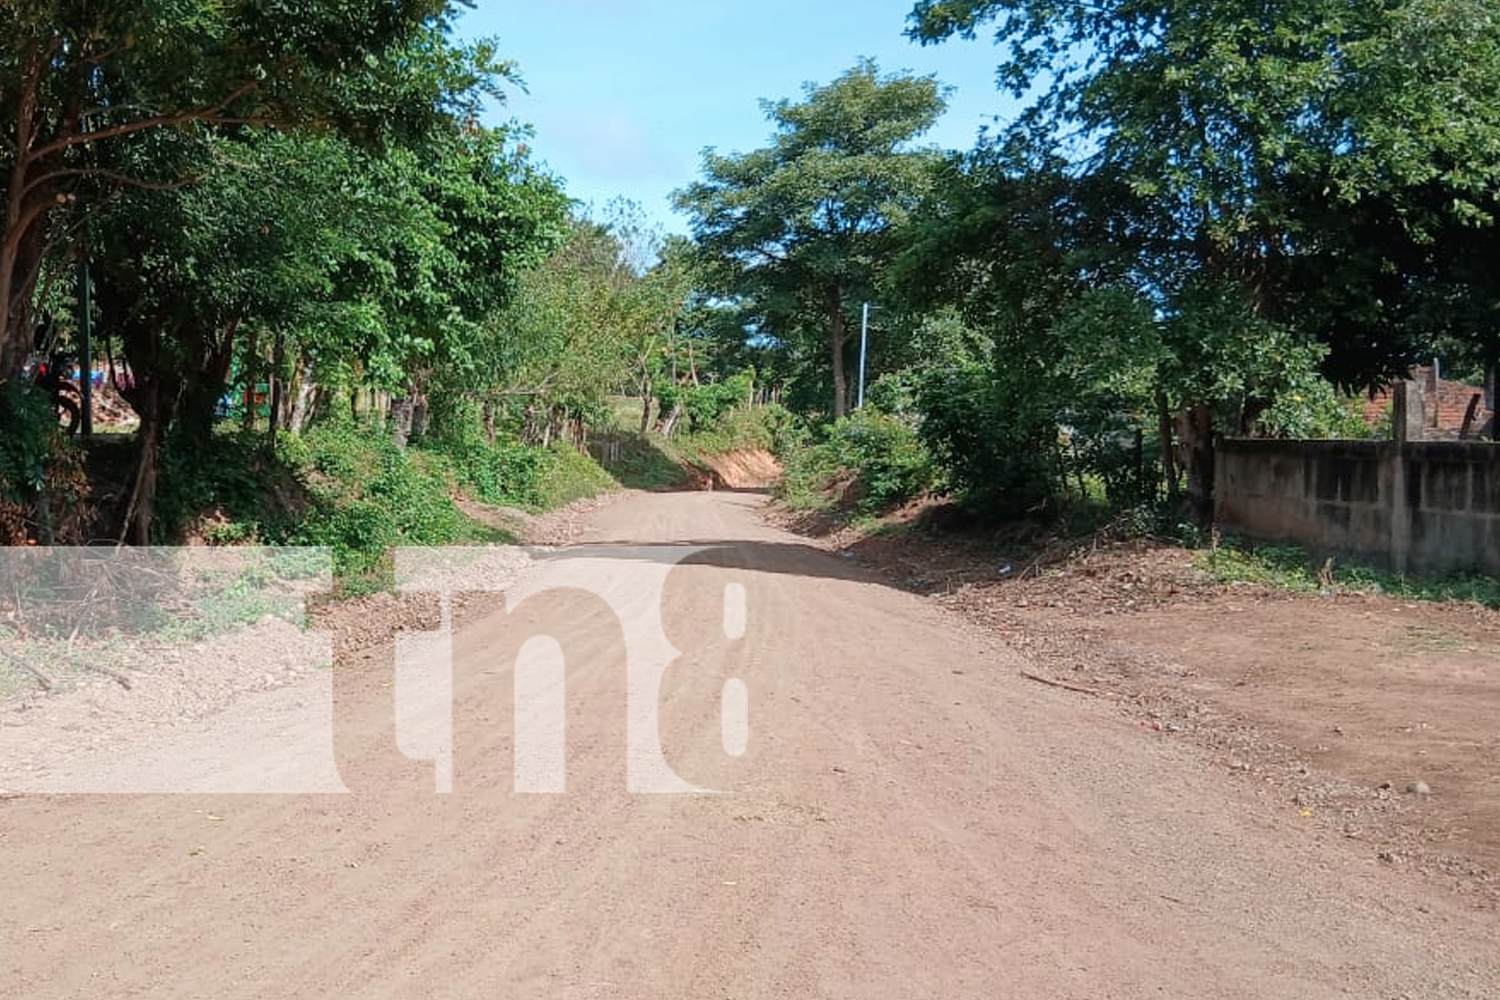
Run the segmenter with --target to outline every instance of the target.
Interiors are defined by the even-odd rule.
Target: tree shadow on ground
[[[694,488],[695,475],[702,471],[689,466],[651,437],[617,432],[599,437],[590,444],[590,453],[623,486],[632,489],[651,491],[670,491]]]

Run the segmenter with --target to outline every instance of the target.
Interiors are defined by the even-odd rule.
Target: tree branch
[[[169,115],[162,115],[109,127],[98,131],[80,132],[60,138],[32,152],[31,159],[39,159],[90,142],[101,141],[155,128],[164,128],[196,121],[218,121],[226,123],[255,124],[255,119],[228,119],[219,117],[220,113],[235,101],[256,89],[258,85],[251,81],[233,91],[217,104],[203,106]]]
[[[180,190],[203,179],[207,174],[196,174],[171,182],[155,182],[133,177],[120,172],[104,168],[65,168],[46,173],[29,181],[23,190],[28,194],[33,189],[54,180],[70,176],[84,176],[99,177],[122,185],[150,191],[173,191]]]
[[[15,252],[20,246],[30,229],[43,214],[55,205],[50,201],[41,201],[23,209],[14,222],[11,229],[6,235],[4,247],[6,252]]]

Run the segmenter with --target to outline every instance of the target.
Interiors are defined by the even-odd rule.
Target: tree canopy
[[[803,101],[762,101],[762,107],[774,127],[773,144],[746,154],[704,153],[703,179],[676,194],[676,205],[691,216],[693,233],[722,295],[744,296],[763,333],[789,340],[810,327],[820,328],[832,382],[831,413],[841,417],[849,406],[845,356],[850,303],[869,296],[892,250],[895,231],[921,197],[937,154],[911,146],[936,120],[945,107],[942,87],[931,77],[882,76],[874,61],[864,61],[827,86],[807,85]]]
[[[910,35],[925,42],[975,33],[990,22],[1003,53],[998,76],[1017,96],[1033,95],[1007,139],[1057,153],[1077,171],[1118,177],[1134,196],[1116,209],[1137,215],[1143,236],[1137,252],[1151,292],[1169,305],[1182,290],[1188,303],[1204,279],[1235,284],[1256,316],[1295,327],[1330,346],[1328,372],[1347,384],[1374,384],[1405,368],[1441,334],[1453,335],[1485,351],[1494,327],[1495,286],[1463,263],[1477,246],[1493,245],[1500,162],[1500,18],[1484,0],[1414,0],[1354,6],[1319,0],[1109,0],[1088,5],[1039,0],[923,0],[913,9]]]
[[[401,0],[378,4],[331,0],[292,4],[174,0],[139,3],[28,0],[0,5],[0,175],[5,179],[6,215],[0,246],[0,380],[18,373],[30,348],[32,294],[42,267],[71,231],[80,213],[126,188],[178,184],[191,179],[196,169],[181,160],[122,156],[113,146],[146,142],[168,129],[183,138],[205,137],[209,130],[258,125],[321,125],[359,136],[422,131],[453,110],[452,103],[498,69],[491,48],[478,53],[467,87],[452,88],[450,77],[412,72],[412,52],[442,48],[442,30],[453,6],[446,0]],[[119,169],[128,158],[138,173]]]
[[[1026,318],[1030,343],[1064,329],[1071,338],[1087,331],[1136,346],[1157,393],[1165,451],[1173,412],[1189,452],[1190,490],[1204,514],[1212,476],[1210,441],[1216,428],[1241,433],[1319,371],[1348,388],[1383,384],[1441,345],[1469,359],[1495,360],[1500,284],[1472,262],[1495,248],[1500,169],[1500,24],[1492,5],[1474,0],[1410,0],[1354,6],[1321,0],[1108,0],[1087,4],[1043,0],[921,0],[912,11],[909,35],[926,43],[994,28],[1001,84],[1026,103],[1023,112],[978,157],[982,174],[1000,175],[1002,198],[989,212],[1004,219],[1029,200],[1012,196],[1051,175],[1042,248],[1023,251],[1023,271],[1050,257],[1067,280],[1041,283],[1065,294],[1052,304],[1063,325]],[[969,239],[970,265],[1006,258]],[[996,289],[1014,286],[989,268]],[[1095,322],[1068,322],[1072,308]]]

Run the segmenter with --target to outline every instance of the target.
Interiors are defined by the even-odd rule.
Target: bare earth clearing
[[[454,793],[434,795],[433,767],[399,755],[392,735],[391,647],[368,646],[336,671],[335,759],[348,795],[17,796],[0,802],[0,996],[360,997],[1490,997],[1500,994],[1500,921],[1485,871],[1495,869],[1496,719],[1500,671],[1493,615],[1352,599],[1311,602],[1222,592],[1164,565],[1146,574],[1135,560],[1056,580],[937,587],[937,601],[911,594],[864,563],[906,570],[900,549],[833,555],[762,521],[760,496],[724,492],[627,496],[582,518],[577,558],[533,566],[529,580],[545,599],[506,611],[476,604],[454,642]],[[511,676],[516,648],[537,634],[556,637],[567,661],[567,793],[513,795],[516,728]],[[685,655],[668,670],[656,704],[664,758],[683,779],[728,795],[628,795],[621,635],[658,612],[667,638]],[[318,671],[228,704],[200,734],[224,746],[257,724],[292,728],[331,675]],[[722,746],[720,694],[728,677],[749,689],[749,749],[735,759]],[[675,568],[626,544],[725,544]],[[597,587],[628,595],[619,616],[582,592],[546,599],[546,587],[576,586],[582,569]],[[732,582],[746,590],[745,640],[725,641],[723,594]],[[75,768],[118,769],[130,749],[79,750]],[[1064,681],[1092,695],[1036,683],[1021,672]],[[135,763],[178,746],[158,738]],[[1403,792],[1416,779],[1431,785],[1428,797]]]
[[[1347,839],[1351,850],[1389,865],[1415,867],[1491,911],[1500,911],[1500,627],[1500,613],[1475,605],[1412,602],[1371,594],[1298,595],[1246,584],[1219,584],[1193,566],[1193,553],[1171,546],[1137,543],[1100,548],[1012,579],[998,579],[995,560],[980,558],[962,542],[896,535],[858,540],[844,534],[823,541],[996,634],[1032,662],[1034,675],[1072,685],[1114,704],[1123,716],[1158,738],[1184,740],[1208,750],[1233,782],[1264,787],[1271,816],[1291,816],[1318,836]]]

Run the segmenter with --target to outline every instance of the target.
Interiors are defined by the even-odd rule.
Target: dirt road
[[[0,997],[1258,997],[1492,997],[1500,994],[1500,920],[1300,826],[1297,810],[1230,781],[1196,749],[1137,727],[1097,701],[1022,680],[1020,656],[934,607],[760,522],[757,495],[715,493],[631,497],[593,514],[583,551],[535,570],[528,600],[464,626],[454,645],[452,794],[434,794],[434,766],[402,757],[393,734],[390,657],[342,673],[335,744],[346,795],[18,797],[0,802]],[[515,794],[517,730],[511,671],[515,650],[535,635],[552,635],[566,659],[566,793]],[[628,794],[640,743],[628,720],[625,653],[641,617],[655,619],[659,592],[662,630],[684,656],[667,670],[656,701],[662,758],[683,781],[725,794]],[[725,751],[733,714],[720,704],[731,677],[748,693],[748,739],[739,758]],[[670,554],[620,544],[724,544],[672,568]],[[744,588],[744,639],[738,631],[724,594],[731,583]],[[280,701],[242,709],[263,716]]]

